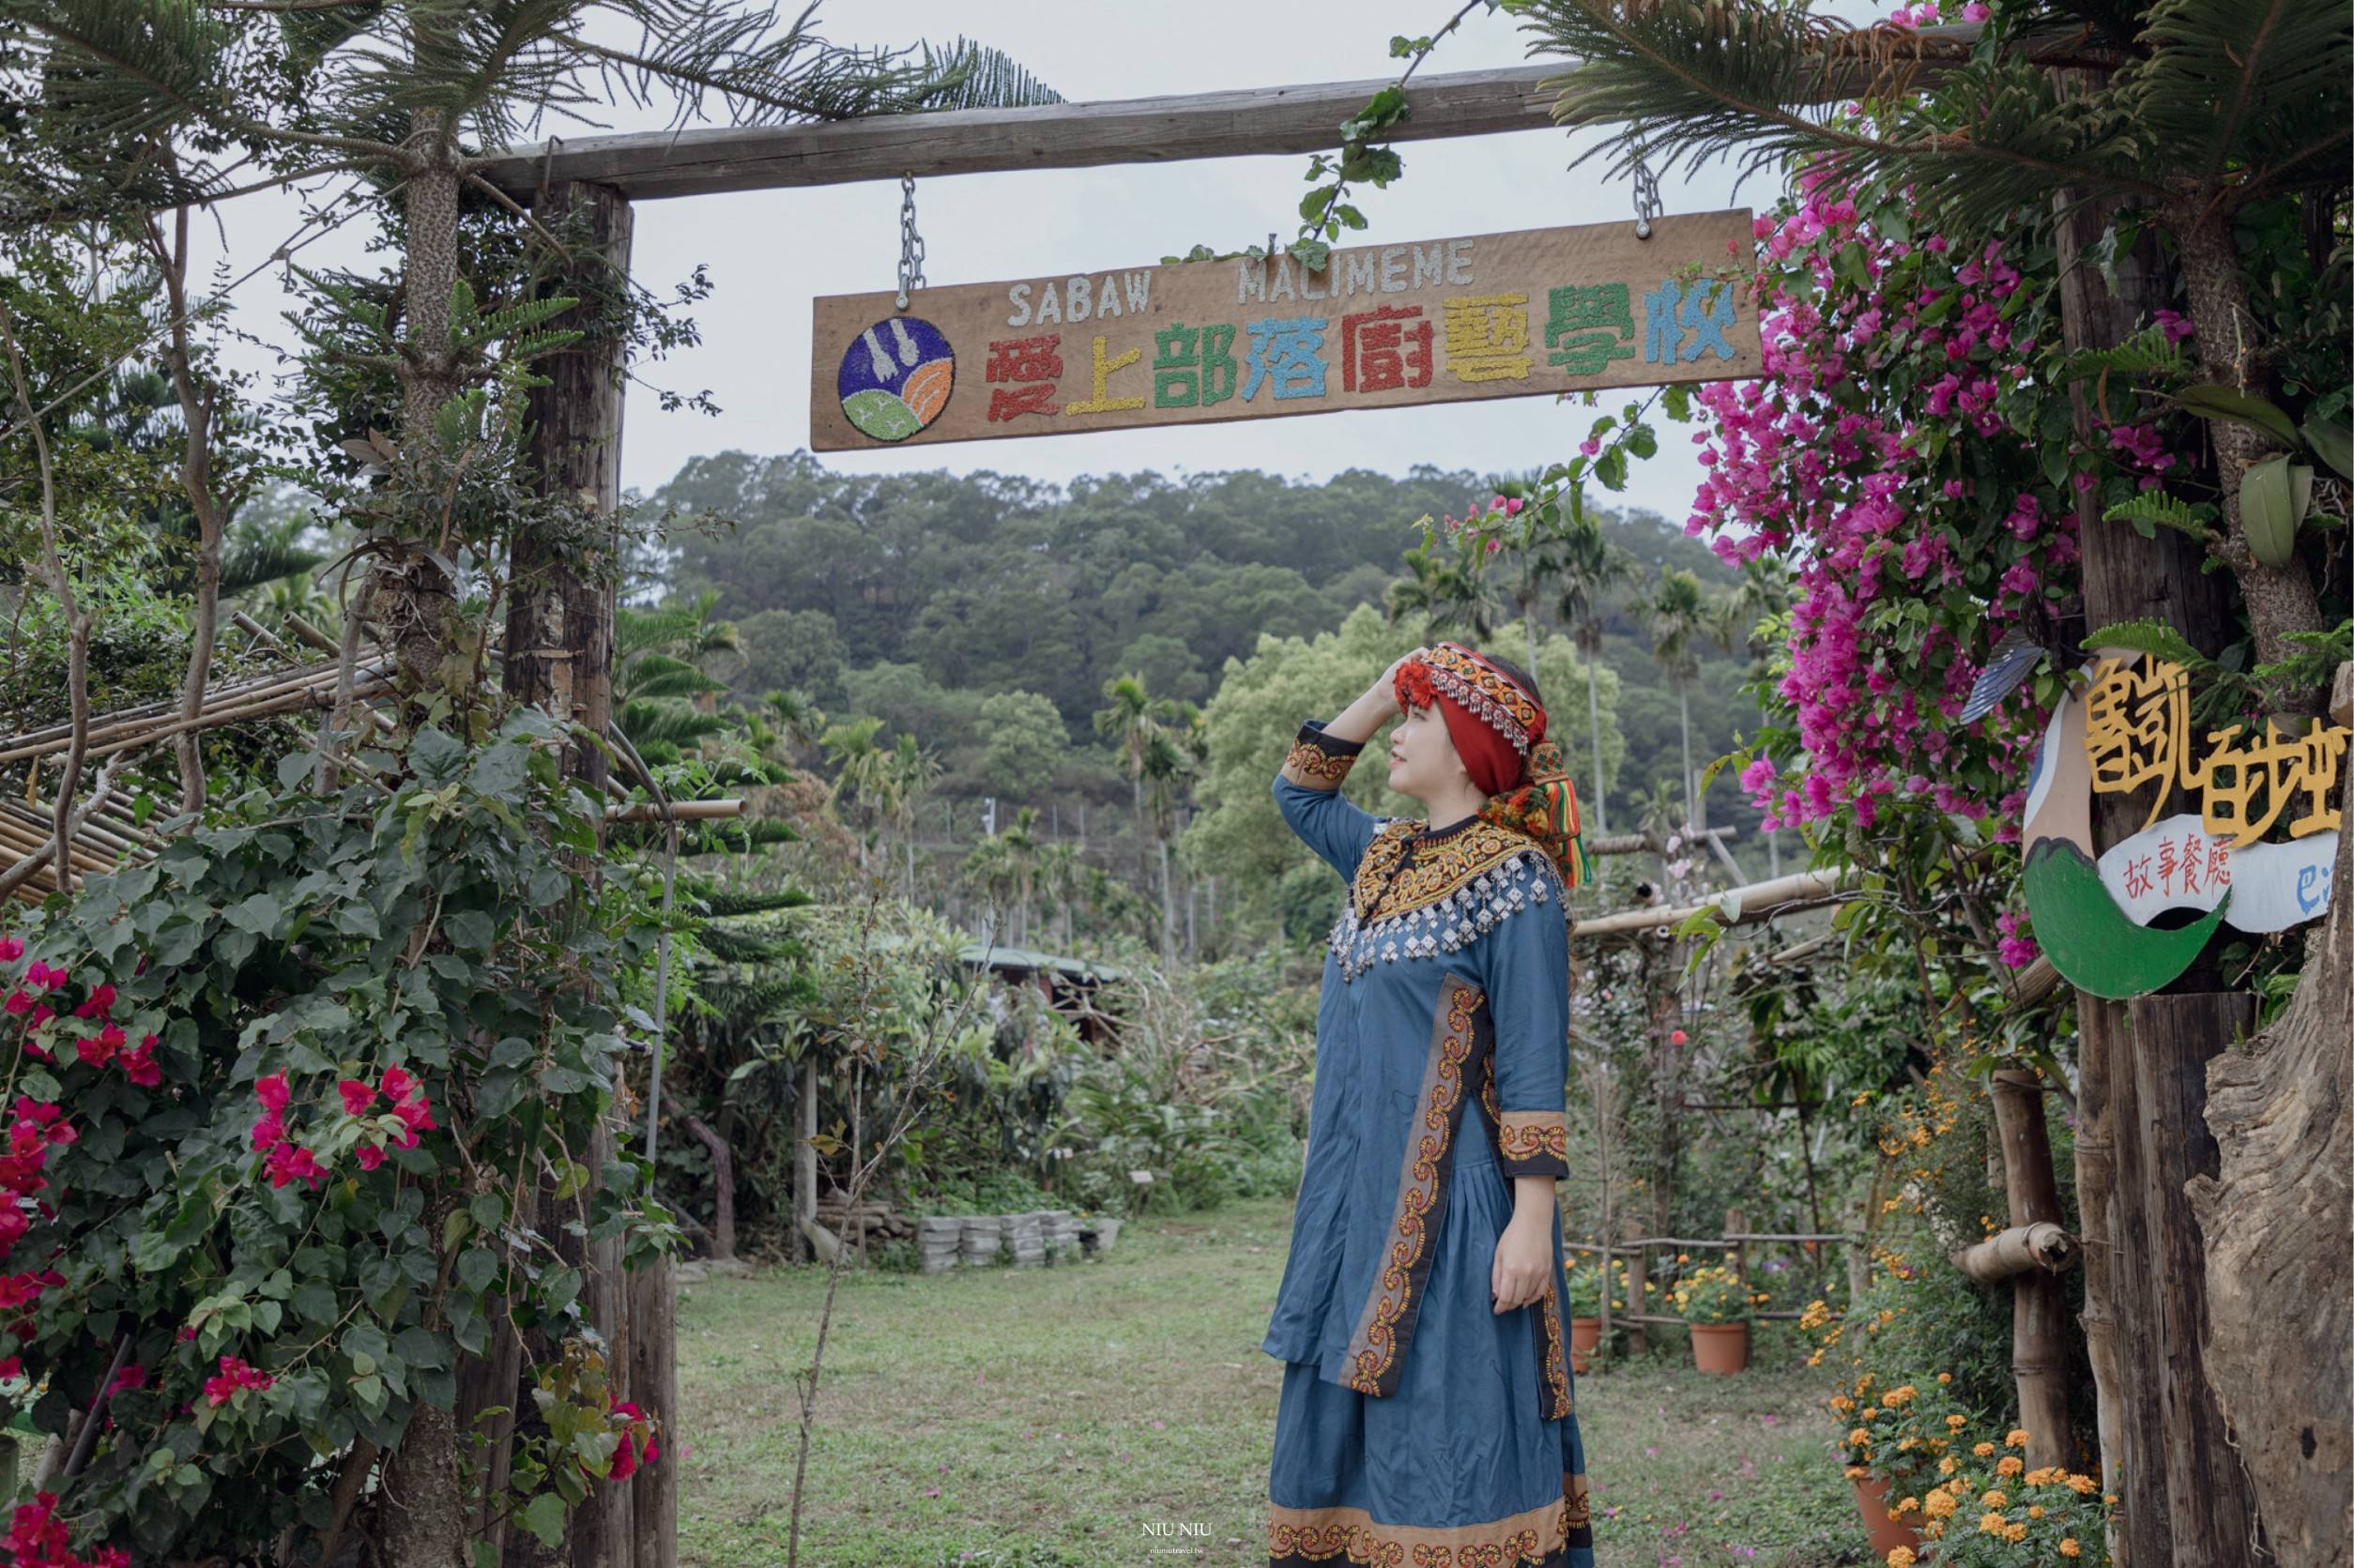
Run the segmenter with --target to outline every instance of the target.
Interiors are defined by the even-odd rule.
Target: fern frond
[[[2162,326],[2151,326],[2136,332],[2112,347],[2076,350],[2064,359],[2058,374],[2064,382],[2104,373],[2144,377],[2166,376],[2187,378],[2194,369],[2178,343],[2171,341]]]
[[[2211,538],[2210,530],[2218,510],[2208,503],[2187,502],[2155,490],[2140,494],[2103,511],[2103,522],[2128,521],[2145,537],[2154,537],[2155,525],[2173,527],[2206,541]]]

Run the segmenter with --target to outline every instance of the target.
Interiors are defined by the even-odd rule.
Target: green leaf
[[[562,1540],[566,1512],[561,1499],[550,1492],[543,1492],[533,1498],[519,1514],[520,1522],[544,1545],[551,1548],[558,1546]]]
[[[2194,669],[2206,667],[2211,662],[2192,647],[2176,629],[2163,622],[2145,620],[2114,624],[2087,633],[2082,641],[2086,648],[2120,647],[2163,659]]]
[[[477,1225],[485,1231],[497,1230],[505,1218],[505,1200],[497,1192],[485,1192],[475,1195],[469,1201],[468,1210]]]
[[[466,951],[487,952],[495,941],[496,928],[490,917],[480,910],[464,910],[447,917],[443,924],[453,944]]]
[[[2318,456],[2344,478],[2354,479],[2354,429],[2315,417],[2301,427],[2306,442]]]
[[[2199,383],[2174,393],[2175,401],[2188,411],[2203,419],[2226,420],[2251,427],[2273,437],[2280,445],[2293,450],[2301,445],[2299,434],[2285,413],[2268,401],[2218,384]]]
[[[479,1294],[486,1291],[497,1273],[497,1261],[494,1254],[485,1247],[470,1247],[460,1256],[457,1267],[458,1276],[467,1288]]]
[[[2129,521],[2145,538],[2153,537],[2156,525],[2175,528],[2205,540],[2209,538],[2209,529],[2217,513],[2210,504],[2183,501],[2161,491],[2148,491],[2111,507],[2102,513],[2103,522]]]
[[[277,900],[268,893],[257,892],[223,910],[223,920],[233,928],[245,931],[263,938],[269,936],[284,912]]]

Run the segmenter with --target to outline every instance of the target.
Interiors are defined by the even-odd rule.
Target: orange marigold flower
[[[2073,1536],[2063,1538],[2058,1544],[2058,1552],[2064,1557],[2073,1558],[2081,1556],[2081,1547]]]
[[[1958,1431],[1964,1428],[1967,1423],[1967,1418],[1960,1414],[1949,1414],[1945,1419],[1945,1423],[1949,1430]]]
[[[2024,1462],[2015,1455],[2007,1455],[1997,1462],[1996,1469],[1998,1473],[2005,1476],[2017,1476],[2024,1469]]]
[[[1973,1453],[1977,1457],[1987,1457],[1995,1453],[1995,1445],[1990,1441],[1980,1441],[1974,1446]]]
[[[2025,1428],[2013,1428],[2006,1435],[2004,1441],[2006,1446],[2024,1447],[2029,1439],[2029,1434]]]
[[[1982,1505],[1990,1509],[1997,1509],[2007,1506],[2007,1495],[1998,1489],[1990,1489],[1982,1495],[1980,1500]]]

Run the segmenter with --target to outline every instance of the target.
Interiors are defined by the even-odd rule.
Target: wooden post
[[[2023,1425],[2028,1435],[2025,1459],[2031,1469],[2070,1463],[2073,1453],[2065,1382],[2067,1305],[2061,1276],[2039,1266],[2012,1276],[2013,1336],[2012,1363]],[[2040,1076],[2031,1071],[2006,1069],[1992,1073],[1990,1096],[2001,1153],[2010,1226],[2062,1225]]]
[[[1742,1291],[1745,1304],[1750,1292],[1746,1270],[1746,1241],[1735,1241],[1730,1243],[1730,1262],[1737,1284]],[[1722,1232],[1728,1237],[1745,1235],[1749,1228],[1744,1210],[1736,1207],[1725,1210]]]
[[[1647,1256],[1641,1245],[1629,1245],[1628,1266],[1628,1277],[1627,1305],[1628,1316],[1628,1329],[1630,1359],[1646,1355],[1648,1347],[1648,1325],[1641,1319],[1647,1312]]]
[[[815,1255],[804,1239],[816,1222],[817,1156],[814,1141],[818,1132],[818,1070],[814,1054],[804,1058],[799,1113],[800,1134],[796,1141],[794,1199],[795,1234],[792,1252],[796,1260],[806,1260]]]
[[[565,182],[550,186],[534,203],[541,224],[572,236],[571,262],[547,281],[548,291],[576,296],[583,303],[558,324],[587,323],[592,334],[543,364],[547,384],[529,392],[530,456],[543,493],[581,506],[591,529],[590,536],[563,541],[527,530],[512,542],[504,676],[508,693],[601,737],[610,725],[618,540],[609,519],[618,511],[626,347],[619,337],[593,329],[609,313],[600,308],[626,286],[633,228],[629,201],[612,189]],[[668,1289],[666,1271],[635,1287],[624,1273],[620,1239],[587,1242],[559,1226],[569,1209],[585,1221],[588,1194],[565,1203],[544,1189],[537,1195],[536,1223],[552,1231],[558,1251],[584,1268],[582,1301],[603,1342],[608,1378],[617,1398],[632,1400],[667,1431],[675,1428],[675,1390],[634,1383],[640,1350],[666,1359],[668,1347],[636,1347],[632,1323],[648,1289]],[[559,1558],[580,1568],[635,1568],[635,1497],[675,1493],[677,1465],[658,1465],[633,1485],[596,1487],[570,1516]],[[602,746],[582,744],[568,753],[568,770],[593,792],[603,792],[609,769]],[[610,1163],[621,1135],[610,1125],[598,1127],[579,1157],[594,1172]],[[534,1542],[511,1530],[505,1543],[511,1557],[544,1561]],[[646,1302],[665,1323],[667,1306]]]
[[[2078,1231],[2086,1249],[2085,1307],[2080,1317],[2096,1381],[2103,1484],[2121,1497],[2123,1521],[2110,1538],[2116,1568],[2163,1568],[2177,1560],[2166,1530],[2166,1467],[2156,1445],[2166,1439],[2157,1403],[2157,1316],[2151,1299],[2151,1238],[2137,1198],[2142,1184],[2132,1057],[2140,1047],[2128,1033],[2125,1005],[2079,993],[2077,1169]],[[2181,532],[2159,527],[2146,540],[2128,524],[2102,522],[2096,497],[2079,495],[2077,505],[2086,631],[2139,619],[2168,625],[2210,656],[2227,640],[2231,620],[2224,575],[2204,573],[2203,549]],[[2101,243],[2112,205],[2071,205],[2072,192],[2056,196],[2062,339],[2070,350],[2116,346],[2171,297],[2171,281],[2151,235],[2114,261],[2106,277],[2089,253]],[[2096,795],[2092,811],[2096,854],[2138,829],[2148,803],[2139,796]],[[2100,449],[2107,435],[2088,384],[2071,388],[2074,434],[2086,448]],[[2098,86],[2101,73],[2070,69],[2054,72],[2063,92]],[[2175,1190],[2194,1172],[2183,1169],[2172,1178]]]
[[[2139,1260],[2153,1284],[2154,1332],[2145,1358],[2156,1366],[2160,1383],[2166,1499],[2175,1563],[2254,1562],[2254,1499],[2206,1375],[2207,1292],[2204,1245],[2185,1183],[2194,1176],[2216,1177],[2220,1153],[2205,1119],[2207,1063],[2255,1025],[2255,998],[2244,992],[2139,997],[2128,1004],[2141,1136],[2141,1196],[2149,1224],[2149,1252]]]

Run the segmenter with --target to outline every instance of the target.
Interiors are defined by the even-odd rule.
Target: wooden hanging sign
[[[1735,278],[1752,251],[1750,210],[1658,218],[1643,240],[1630,221],[1334,251],[1324,271],[1308,272],[1287,255],[1199,262],[918,290],[903,312],[892,291],[816,298],[811,397],[811,448],[833,450],[1204,422],[1756,376],[1762,368],[1755,308]]]

